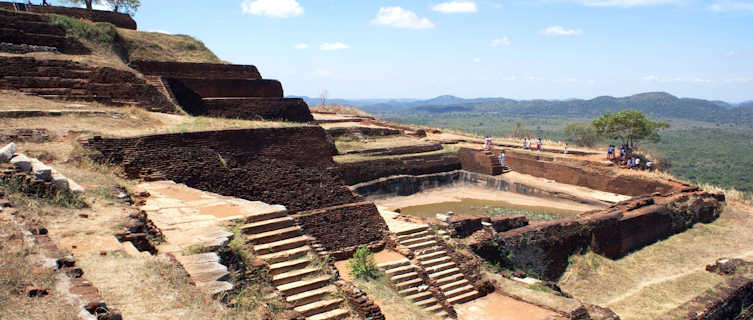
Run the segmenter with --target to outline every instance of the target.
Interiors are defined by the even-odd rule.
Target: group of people
[[[526,150],[532,150],[541,151],[543,150],[543,146],[541,138],[537,138],[535,142],[535,146],[533,141],[529,141],[528,138],[524,138],[523,145],[523,149]]]
[[[609,145],[607,149],[607,160],[618,163],[620,165],[625,166],[629,169],[649,170],[653,170],[653,165],[652,161],[648,160],[644,161],[638,156],[633,154],[633,149],[628,145],[622,144],[619,150],[619,154],[616,152],[618,151],[615,145]]]

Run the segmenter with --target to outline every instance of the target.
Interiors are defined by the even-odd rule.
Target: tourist
[[[500,164],[503,167],[505,167],[505,152],[506,151],[502,150],[498,157]]]
[[[537,141],[537,151],[541,152],[542,150],[542,145],[541,138],[538,138]]]
[[[648,160],[646,163],[646,170],[651,171],[652,171],[652,165],[653,165],[652,161]]]
[[[628,169],[632,169],[633,163],[633,158],[629,158],[631,159],[628,159],[627,163],[627,167]]]
[[[564,146],[564,152],[562,153],[567,154],[568,152],[568,145],[566,142]]]
[[[640,161],[641,162],[639,157],[636,157],[635,160],[634,164],[636,168],[640,170],[641,169],[640,165]]]
[[[523,145],[523,149],[526,150],[528,149],[528,139],[526,138],[524,138]]]
[[[488,136],[485,138],[484,149],[490,149],[491,147],[491,137]]]

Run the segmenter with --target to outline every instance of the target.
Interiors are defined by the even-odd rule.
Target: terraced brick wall
[[[199,189],[235,197],[284,205],[292,212],[311,210],[362,201],[362,197],[355,195],[342,183],[331,157],[335,152],[334,144],[329,141],[322,127],[286,127],[214,131],[153,135],[125,138],[105,138],[97,137],[82,142],[83,146],[99,152],[94,159],[123,166],[126,177],[150,180],[171,180]]]
[[[95,10],[89,10],[81,8],[77,8],[56,6],[43,6],[30,4],[26,4],[26,7],[29,12],[44,14],[58,14],[91,21],[96,22],[108,22],[120,28],[123,28],[135,30],[137,29],[137,24],[131,15],[109,11]],[[0,2],[0,9],[10,10],[11,11],[15,10],[13,2]]]
[[[459,157],[455,155],[443,154],[435,154],[433,155],[417,156],[398,158],[378,159],[346,163],[342,163],[338,165],[345,183],[350,185],[396,175],[418,175],[451,171],[461,169]]]
[[[252,65],[220,64],[216,63],[197,63],[169,62],[138,60],[130,63],[129,66],[145,75],[149,75],[173,78],[206,79],[236,79],[257,80],[261,79],[261,75],[256,67]]]

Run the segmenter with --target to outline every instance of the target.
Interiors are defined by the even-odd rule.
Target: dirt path
[[[566,319],[553,312],[494,292],[486,296],[464,304],[454,306],[458,314],[458,319],[463,320],[523,320]]]

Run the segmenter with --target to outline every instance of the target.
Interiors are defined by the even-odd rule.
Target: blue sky
[[[229,62],[256,65],[264,77],[282,80],[287,95],[317,96],[325,88],[333,98],[426,98],[446,94],[468,97],[504,97],[520,99],[590,98],[601,95],[623,96],[646,91],[666,91],[679,96],[738,101],[753,99],[753,0],[555,0],[513,1],[489,0],[467,1],[232,0],[212,1],[142,0],[142,6],[135,17],[141,30],[188,34],[199,38],[222,59]]]

